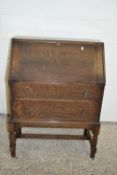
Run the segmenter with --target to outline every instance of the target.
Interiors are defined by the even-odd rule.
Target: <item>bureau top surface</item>
[[[93,42],[77,41],[47,40],[25,39],[20,39],[14,38],[16,39],[12,39],[11,52],[11,56],[10,61],[11,59],[10,74],[10,80],[19,81],[34,81],[42,83],[97,83],[105,83],[104,70],[104,60],[103,53],[104,51],[102,42]]]

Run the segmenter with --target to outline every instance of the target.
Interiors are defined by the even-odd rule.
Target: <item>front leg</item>
[[[101,127],[97,127],[93,129],[92,128],[93,138],[92,136],[91,147],[91,152],[90,157],[93,158],[94,158],[97,150],[97,144],[98,136],[100,128]]]
[[[17,156],[16,155],[16,138],[14,132],[9,132],[9,146],[12,158],[13,157]]]
[[[13,157],[17,156],[16,155],[16,142],[15,129],[15,125],[16,124],[12,123],[12,120],[11,122],[9,118],[8,117],[7,124],[7,129],[9,133],[9,147],[12,158]]]

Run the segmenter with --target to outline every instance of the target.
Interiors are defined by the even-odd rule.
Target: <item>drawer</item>
[[[15,98],[19,98],[30,99],[30,98],[35,99],[71,99],[75,100],[80,99],[89,99],[96,100],[101,98],[102,96],[103,91],[103,87],[98,85],[90,85],[84,84],[72,85],[70,84],[66,85],[48,84],[31,83],[25,82],[21,82],[17,83],[14,83],[12,91],[13,91],[13,95]]]
[[[62,100],[55,100],[57,101],[51,100],[45,100],[47,101],[41,100],[17,100],[13,102],[12,107],[13,116],[15,116],[16,121],[31,121],[29,122],[36,121],[52,121],[50,122],[59,121],[69,122],[72,121],[87,121],[89,122],[98,121],[100,112],[100,107],[99,103],[92,101],[80,101],[68,100],[70,101]]]

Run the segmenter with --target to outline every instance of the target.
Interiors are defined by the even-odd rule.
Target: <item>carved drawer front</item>
[[[94,122],[92,121],[97,121],[99,116],[100,111],[100,107],[98,103],[93,101],[76,101],[72,100],[68,101],[62,100],[55,100],[57,101],[51,100],[45,100],[47,101],[41,100],[18,100],[14,101],[12,106],[13,116],[15,117],[16,121],[32,121],[30,122],[37,121],[60,121],[64,121],[68,122],[73,121],[89,121]]]
[[[28,98],[37,99],[75,99],[89,99],[96,100],[101,98],[102,97],[103,87],[98,85],[89,85],[85,84],[71,85],[57,85],[53,84],[47,85],[49,84],[30,83],[26,82],[27,83],[21,82],[17,83],[14,83],[13,88],[13,96],[16,98],[21,98],[30,99]]]

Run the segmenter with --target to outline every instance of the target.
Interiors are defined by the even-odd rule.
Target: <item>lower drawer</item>
[[[12,111],[16,121],[46,121],[47,122],[52,121],[50,122],[59,121],[69,122],[78,121],[86,121],[91,122],[98,121],[100,112],[100,104],[99,106],[98,102],[92,101],[76,101],[70,100],[72,101],[58,100],[55,101],[51,100],[45,100],[47,101],[41,100],[17,100],[12,103]]]

